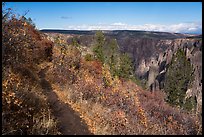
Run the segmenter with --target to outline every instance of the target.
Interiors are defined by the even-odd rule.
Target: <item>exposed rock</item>
[[[154,92],[157,88],[158,90],[158,87],[155,87],[159,85],[157,80],[157,84],[156,82],[156,78],[159,72],[159,67],[156,59],[152,58],[151,61],[151,66],[149,68],[148,79],[147,86],[150,90],[150,91]]]
[[[173,56],[179,48],[183,49],[188,60],[193,65],[194,71],[192,75],[194,76],[194,79],[191,85],[193,86],[187,90],[185,99],[188,98],[192,97],[196,97],[197,102],[196,113],[198,113],[199,114],[202,110],[202,53],[201,49],[202,51],[201,45],[202,47],[202,42],[201,40],[191,39],[180,39],[178,40],[172,40],[171,44],[168,42],[171,46],[170,46],[162,53],[160,53],[157,62],[158,62],[158,66],[156,67],[156,64],[151,64],[151,66],[149,66],[149,76],[147,80],[148,80],[148,87],[150,87],[153,89],[151,90],[155,90],[155,88],[157,88],[155,81],[159,83],[159,89],[162,89],[164,86],[164,84],[166,69],[171,61]],[[158,68],[159,66],[159,72],[158,74],[156,68]],[[153,88],[152,87],[152,85],[154,85]],[[143,73],[145,73],[144,70]],[[173,48],[173,52],[172,50]],[[155,76],[156,74],[156,78]]]
[[[200,113],[202,109],[202,47],[202,40],[196,39],[176,39],[172,40],[160,40],[155,43],[156,42],[147,41],[151,43],[145,43],[139,42],[137,43],[141,43],[140,47],[135,45],[134,49],[133,55],[135,63],[135,74],[141,78],[146,79],[147,81],[147,86],[151,92],[152,91],[158,90],[164,88],[164,84],[166,71],[168,66],[171,62],[173,56],[176,52],[179,49],[183,49],[188,60],[192,64],[194,69],[194,73],[192,74],[195,78],[192,84],[192,86],[186,93],[186,98],[191,97],[196,97],[197,102],[196,113]],[[148,46],[144,45],[143,44],[151,45],[152,46]],[[149,53],[144,54],[145,51]],[[152,45],[150,44],[154,44],[156,45]],[[151,52],[149,52],[150,50],[151,48]]]
[[[137,69],[136,70],[136,74],[141,78],[143,75],[143,78],[149,69],[149,66],[146,65],[145,59],[143,59],[142,59],[140,64],[139,62],[139,65]]]
[[[173,53],[171,49],[169,49],[167,53],[166,60],[166,65],[167,65],[171,62],[173,55]]]

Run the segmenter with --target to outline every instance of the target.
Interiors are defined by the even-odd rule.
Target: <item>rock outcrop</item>
[[[196,97],[197,104],[196,111],[199,114],[202,110],[202,47],[201,49],[202,44],[202,40],[194,39],[175,39],[177,40],[173,40],[169,43],[169,46],[165,51],[160,53],[157,60],[154,61],[154,63],[144,62],[143,60],[143,64],[140,64],[140,66],[143,65],[143,67],[138,67],[139,71],[135,71],[138,72],[142,73],[144,76],[146,72],[147,74],[148,72],[147,83],[147,87],[148,87],[150,91],[154,91],[156,89],[163,89],[164,85],[165,75],[167,66],[171,63],[172,58],[178,49],[183,49],[187,58],[190,62],[193,67],[194,71],[192,75],[194,76],[194,79],[192,83],[192,87],[187,90],[185,99],[191,97]],[[148,65],[149,70],[146,69],[148,68],[144,68],[144,63],[147,67]],[[145,69],[140,69],[143,68]]]
[[[158,90],[158,82],[156,78],[159,73],[159,67],[156,59],[154,58],[152,58],[151,61],[151,66],[149,67],[148,76],[148,80],[147,85],[150,89],[153,93],[157,88]]]

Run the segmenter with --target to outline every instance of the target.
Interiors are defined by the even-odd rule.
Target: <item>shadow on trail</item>
[[[91,135],[92,133],[88,130],[88,126],[85,123],[73,109],[66,104],[58,100],[58,97],[55,92],[54,93],[50,83],[45,79],[45,75],[46,69],[42,69],[38,74],[39,74],[40,82],[40,84],[45,92],[45,93],[47,96],[50,107],[53,111],[53,113],[56,118],[59,122],[58,121],[58,125],[60,132],[64,135]]]

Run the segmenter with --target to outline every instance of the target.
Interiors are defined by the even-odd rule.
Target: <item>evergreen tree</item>
[[[108,63],[110,67],[110,69],[112,76],[114,76],[118,75],[118,67],[117,69],[118,60],[119,56],[118,58],[118,45],[116,40],[114,39],[112,39],[109,45],[110,50],[109,48],[109,54]]]
[[[173,56],[172,61],[167,71],[165,82],[165,86],[164,88],[167,94],[167,102],[168,102],[172,105],[183,107],[184,103],[183,103],[186,91],[188,87],[188,86],[192,80],[192,74],[191,76],[193,69],[190,63],[187,59],[183,50],[179,49],[175,55]]]
[[[128,79],[132,76],[130,75],[133,75],[133,68],[131,59],[128,55],[127,53],[123,53],[120,58],[120,62],[119,73],[118,72],[119,77],[122,77]]]
[[[105,43],[105,37],[103,33],[101,32],[103,31],[97,31],[95,35],[96,40],[96,44],[93,50],[94,53],[96,58],[102,62],[103,64],[105,60],[103,49],[103,47]]]
[[[72,38],[72,45],[75,47],[79,47],[79,43],[77,37],[73,37],[75,38]]]

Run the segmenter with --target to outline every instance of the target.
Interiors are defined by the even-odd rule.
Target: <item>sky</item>
[[[33,21],[36,25],[38,29],[55,29],[78,30],[135,30],[158,31],[180,33],[194,33],[198,34],[202,33],[202,2],[7,2],[7,7],[10,7],[16,13],[21,15],[29,10],[25,17],[31,17]]]

